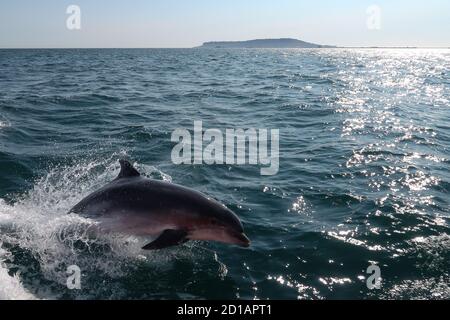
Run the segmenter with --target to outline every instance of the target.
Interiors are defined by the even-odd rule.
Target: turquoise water
[[[0,281],[3,286],[0,297],[71,298],[131,299],[146,298],[352,299],[359,298],[450,298],[449,158],[450,126],[450,50],[286,50],[112,49],[108,50],[0,50]],[[118,158],[131,158],[139,170],[148,176],[181,184],[203,192],[221,201],[238,214],[252,243],[249,249],[212,243],[196,242],[158,252],[142,252],[139,239],[108,235],[93,237],[85,232],[91,222],[65,213],[79,200],[115,177],[119,171]],[[203,120],[203,128],[263,128],[280,130],[280,167],[277,175],[260,176],[260,166],[214,165],[174,165],[171,160],[171,132],[180,127],[192,130],[194,120]],[[81,291],[66,288],[66,268],[74,263],[82,270]],[[368,290],[366,268],[373,263],[379,265],[382,280],[380,289]]]

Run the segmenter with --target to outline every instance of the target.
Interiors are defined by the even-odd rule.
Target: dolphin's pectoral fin
[[[168,229],[163,231],[159,237],[150,243],[141,248],[147,250],[155,250],[164,248],[181,244],[189,240],[185,237],[187,236],[187,231],[183,230],[176,230]]]

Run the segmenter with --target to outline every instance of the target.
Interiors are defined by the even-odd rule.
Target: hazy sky
[[[0,47],[185,47],[199,46],[203,41],[220,40],[242,40],[258,38],[270,38],[291,37],[322,44],[348,46],[450,46],[450,0],[314,0],[127,0],[37,0],[0,0]],[[66,21],[69,16],[65,11],[70,4],[78,5],[81,10],[81,30],[69,30],[66,26]],[[367,28],[367,8],[372,5],[377,5],[381,10],[380,30]]]

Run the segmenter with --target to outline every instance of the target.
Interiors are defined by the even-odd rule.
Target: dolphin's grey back
[[[108,232],[119,232],[123,234],[138,235],[155,235],[167,229],[171,229],[178,225],[183,224],[183,218],[188,213],[192,216],[201,211],[196,210],[198,201],[192,199],[185,202],[180,199],[176,199],[170,191],[174,187],[167,183],[152,180],[141,177],[122,177],[115,180],[82,200],[69,211],[75,213],[87,218],[93,219],[97,222],[96,225],[100,230]]]
[[[220,203],[207,197],[200,192],[175,184],[143,177],[126,161],[120,163],[122,168],[117,178],[100,189],[94,192],[83,199],[70,210],[69,213],[74,213],[91,218],[107,217],[120,214],[125,215],[142,216],[173,215],[181,216],[180,213],[187,212],[204,216],[208,216],[212,214],[210,206],[214,206],[214,216],[221,219],[232,220],[240,223],[239,219],[233,213]]]
[[[69,212],[91,216],[101,216],[119,210],[124,210],[128,209],[149,214],[179,207],[186,210],[194,206],[196,211],[201,211],[203,204],[207,206],[207,202],[202,194],[193,190],[174,184],[161,181],[148,179],[143,177],[129,177],[124,178],[118,178],[100,189],[89,195],[72,208]]]

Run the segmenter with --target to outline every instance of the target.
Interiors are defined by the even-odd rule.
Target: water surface
[[[1,298],[19,297],[84,299],[223,298],[272,299],[450,298],[449,159],[450,125],[450,50],[353,50],[335,49],[303,50],[266,49],[234,50],[169,49],[93,50],[0,50],[0,263]],[[150,177],[172,181],[201,191],[223,202],[240,216],[253,243],[249,249],[219,244],[197,242],[158,252],[143,252],[137,239],[115,236],[91,237],[85,232],[90,222],[65,213],[78,201],[115,177],[120,169],[117,160],[122,157],[131,158],[142,173]],[[205,165],[174,165],[171,160],[171,132],[178,127],[193,129],[193,120],[203,120],[203,128],[263,128],[280,130],[280,169],[276,176],[261,176],[259,166]],[[66,268],[74,263],[82,269],[82,290],[66,289]],[[368,290],[366,269],[372,262],[381,267],[382,285],[380,290]]]

